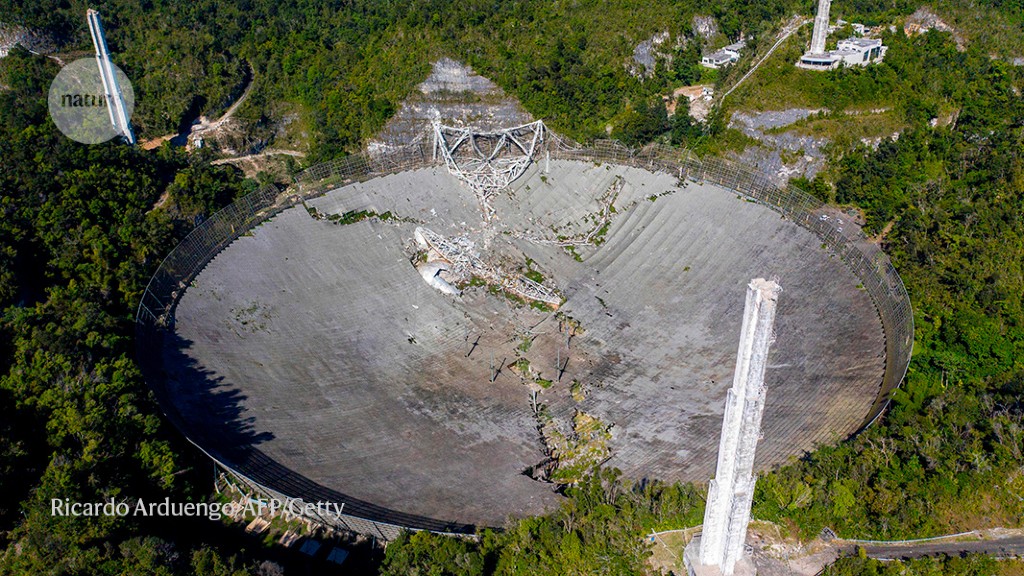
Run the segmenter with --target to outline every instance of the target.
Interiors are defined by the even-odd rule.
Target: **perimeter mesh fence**
[[[861,430],[875,421],[888,404],[892,393],[901,383],[906,374],[912,353],[914,326],[910,301],[902,280],[885,253],[865,236],[858,226],[843,223],[822,201],[791,185],[779,185],[767,174],[728,160],[717,158],[698,158],[688,151],[661,145],[651,145],[638,150],[631,149],[616,141],[600,140],[586,147],[577,147],[553,135],[549,140],[548,152],[551,158],[625,165],[675,175],[682,181],[707,182],[739,193],[756,202],[768,207],[813,233],[821,239],[823,248],[840,259],[860,281],[860,287],[869,294],[882,322],[886,347],[886,365],[880,392],[862,425]]]
[[[263,222],[285,210],[333,189],[385,175],[433,165],[429,150],[420,143],[379,153],[363,153],[311,167],[298,175],[293,186],[283,189],[270,185],[242,197],[201,223],[173,249],[161,263],[142,294],[136,316],[136,344],[140,365],[166,416],[195,445],[223,469],[229,471],[238,483],[261,498],[293,502],[301,510],[301,503],[332,502],[344,505],[340,514],[316,513],[307,519],[327,526],[389,540],[396,538],[402,529],[409,528],[448,534],[473,534],[476,527],[398,512],[350,497],[316,483],[272,460],[255,447],[224,446],[214,434],[192,428],[174,404],[163,360],[164,338],[173,334],[175,307],[182,296],[205,267],[219,252]]]
[[[203,269],[221,250],[271,217],[302,202],[351,183],[418,168],[444,166],[435,160],[431,146],[421,141],[410,145],[363,153],[308,168],[294,177],[294,184],[283,190],[271,184],[238,200],[205,220],[178,244],[161,263],[141,296],[136,318],[138,359],[168,418],[195,444],[241,482],[269,497],[284,496],[309,502],[325,499],[348,503],[343,516],[313,521],[389,539],[394,537],[399,526],[448,533],[472,533],[475,528],[409,515],[355,500],[319,485],[267,458],[253,447],[240,454],[212,446],[213,440],[190,430],[168,396],[166,373],[162,366],[163,337],[173,331],[175,307],[183,294]],[[905,376],[913,346],[913,319],[909,298],[901,279],[883,252],[853,226],[842,227],[822,202],[792,186],[776,184],[768,175],[723,159],[699,159],[687,151],[656,145],[634,150],[615,141],[599,140],[583,148],[549,131],[546,144],[541,151],[547,158],[617,164],[674,175],[682,181],[708,182],[736,192],[774,210],[820,237],[824,248],[845,263],[871,297],[883,324],[886,346],[886,363],[881,392],[862,426],[868,426],[882,413],[891,395]]]

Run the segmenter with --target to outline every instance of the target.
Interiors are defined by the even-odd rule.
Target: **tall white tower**
[[[96,10],[87,9],[87,20],[96,53],[96,57],[102,82],[111,123],[115,131],[129,144],[134,145],[136,141],[132,128],[129,115],[122,91],[117,78],[117,71],[111,60],[99,14]]]
[[[755,450],[759,437],[766,390],[764,380],[769,347],[773,340],[773,328],[777,298],[782,289],[775,281],[754,278],[748,286],[736,367],[733,384],[727,395],[716,474],[710,485],[698,557],[694,559],[689,549],[688,560],[696,560],[689,567],[691,574],[712,574],[733,575],[743,552],[756,479],[753,475]]]
[[[826,39],[828,34],[829,22],[830,0],[819,0],[817,12],[815,18],[813,31],[809,54],[825,54]]]

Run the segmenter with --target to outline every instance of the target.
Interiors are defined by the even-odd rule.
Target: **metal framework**
[[[717,566],[723,575],[731,576],[743,552],[756,478],[753,474],[754,455],[759,438],[766,393],[764,380],[769,348],[774,338],[772,328],[774,322],[777,298],[781,289],[776,282],[763,279],[753,279],[748,287],[733,385],[727,395],[715,478],[710,483],[700,548],[700,563],[706,566]]]
[[[237,455],[213,455],[217,440],[197,436],[182,425],[167,397],[161,350],[163,338],[173,328],[175,306],[192,281],[215,256],[237,238],[282,211],[346,185],[389,174],[436,166],[428,146],[419,143],[378,154],[362,153],[310,167],[296,176],[295,185],[284,191],[270,185],[241,198],[208,218],[172,250],[157,268],[142,295],[136,314],[136,345],[141,367],[169,419],[192,441],[235,476],[261,492],[314,501],[347,502],[345,514],[366,524],[349,523],[350,529],[367,534],[394,534],[395,526],[449,533],[471,533],[474,529],[402,514],[367,504],[356,506],[344,496],[314,483],[297,472],[284,468],[251,446],[243,459]],[[582,147],[549,131],[546,146],[553,159],[613,163],[674,175],[683,180],[713,183],[742,195],[773,210],[815,234],[829,252],[842,261],[860,281],[878,310],[886,337],[886,365],[879,396],[863,423],[866,428],[883,412],[892,393],[903,380],[912,354],[914,325],[910,301],[899,274],[878,247],[867,242],[861,233],[855,234],[834,219],[822,219],[823,203],[795,187],[776,184],[765,174],[726,160],[695,157],[686,151],[659,145],[635,151],[615,141],[601,140]]]
[[[443,125],[436,119],[433,123],[434,139],[434,158],[440,155],[449,171],[468,185],[475,193],[487,220],[494,216],[488,200],[492,195],[505,188],[522,175],[532,161],[535,153],[543,142],[546,129],[542,120],[494,132],[477,132],[470,128],[456,128]]]
[[[506,272],[498,268],[486,265],[472,249],[472,245],[465,241],[451,240],[426,228],[418,227],[415,231],[416,239],[438,253],[441,257],[452,265],[452,271],[455,275],[465,277],[476,276],[511,293],[530,300],[543,302],[557,308],[561,303],[561,297],[556,291],[521,275]]]

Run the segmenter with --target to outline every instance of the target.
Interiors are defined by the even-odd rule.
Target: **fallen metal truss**
[[[435,251],[442,258],[451,264],[453,273],[462,276],[475,276],[500,287],[506,291],[529,300],[542,302],[557,308],[563,302],[557,291],[518,274],[506,272],[498,268],[486,265],[472,249],[472,245],[465,239],[449,239],[426,228],[419,227],[414,231],[417,242]]]
[[[476,132],[469,128],[457,128],[443,125],[436,119],[433,124],[434,134],[434,156],[440,155],[451,173],[468,184],[475,193],[488,220],[494,213],[488,202],[489,197],[507,187],[524,173],[544,139],[546,128],[541,120],[526,124],[493,132]]]

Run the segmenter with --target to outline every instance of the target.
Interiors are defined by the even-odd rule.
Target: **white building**
[[[745,42],[741,41],[736,43],[728,45],[713,53],[703,56],[701,61],[701,65],[708,68],[717,69],[736,62],[740,56],[740,51],[744,46]]]
[[[796,65],[801,68],[812,70],[828,70],[837,68],[841,66],[866,65],[881,60],[886,50],[879,39],[865,38],[851,38],[839,41],[836,50],[826,51],[825,46],[826,38],[830,29],[828,25],[829,20],[830,0],[819,0],[818,10],[815,18],[811,44],[809,51],[803,55]]]
[[[887,48],[882,43],[880,39],[862,38],[851,38],[838,42],[837,49],[817,54],[809,52],[802,57],[796,66],[813,70],[829,70],[843,66],[867,65],[881,60]]]
[[[842,53],[843,59],[843,63],[847,65],[865,65],[880,60],[888,47],[883,46],[881,39],[867,38],[850,38],[848,39],[839,41],[835,52]]]

